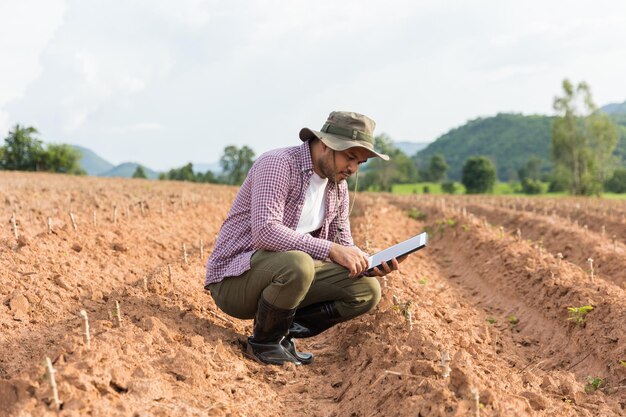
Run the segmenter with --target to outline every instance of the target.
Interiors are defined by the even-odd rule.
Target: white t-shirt
[[[314,172],[310,179],[310,183],[307,190],[303,208],[296,231],[303,233],[310,233],[320,228],[324,219],[325,211],[325,191],[328,179],[323,179]]]

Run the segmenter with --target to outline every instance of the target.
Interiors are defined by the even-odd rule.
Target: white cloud
[[[122,133],[124,134],[129,133],[150,132],[154,132],[162,130],[163,128],[162,124],[151,122],[145,122],[141,123],[138,123],[126,126],[118,126],[112,127],[107,131],[110,133]]]
[[[10,129],[9,115],[6,111],[0,110],[0,140],[4,138],[6,134],[7,136]],[[1,146],[1,141],[0,144]]]
[[[0,14],[3,18],[0,27],[0,56],[2,60],[0,67],[0,107],[13,100],[22,97],[26,86],[40,74],[42,69],[39,60],[40,55],[62,23],[65,10],[65,1],[61,0],[22,0],[18,1],[6,1],[0,2]]]
[[[0,3],[0,14],[20,16],[10,33],[22,33],[11,46],[0,35],[0,56],[17,61],[22,70],[0,68],[0,126],[20,123],[36,125],[43,139],[86,145],[113,162],[122,162],[131,154],[148,166],[162,170],[191,161],[217,161],[226,144],[249,145],[259,153],[270,148],[298,143],[297,132],[302,126],[320,127],[331,109],[360,110],[377,120],[379,129],[399,140],[428,141],[471,118],[507,111],[550,113],[552,99],[564,77],[589,82],[598,104],[626,99],[622,73],[626,73],[626,61],[622,44],[626,36],[626,3],[550,2],[532,0],[518,4],[493,0],[465,1],[356,0],[307,2],[299,0],[243,0],[229,3],[216,0],[150,0],[91,2],[75,0],[34,3],[30,1]],[[19,31],[29,18],[38,19],[29,31]],[[27,5],[18,11],[18,3]]]

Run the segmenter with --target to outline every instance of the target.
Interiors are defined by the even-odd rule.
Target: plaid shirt
[[[326,189],[324,218],[320,229],[310,234],[302,234],[295,231],[298,224],[313,171],[313,165],[310,152],[309,143],[306,142],[299,146],[274,150],[261,155],[254,163],[240,189],[221,229],[213,252],[209,258],[206,272],[205,285],[222,281],[225,277],[238,276],[250,269],[251,257],[255,251],[261,249],[277,252],[295,250],[306,252],[314,259],[327,260],[332,243],[337,238],[336,243],[346,246],[353,245],[348,217],[349,207],[349,197],[346,181],[338,182],[339,211],[338,211],[334,182],[329,181]]]

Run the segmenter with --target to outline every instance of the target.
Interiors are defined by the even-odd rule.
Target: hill
[[[394,146],[401,150],[403,152],[409,157],[415,155],[419,151],[427,147],[430,143],[420,142],[401,141],[399,142],[394,142]]]
[[[615,114],[619,114],[626,115],[626,101],[622,103],[614,103],[608,104],[602,107],[601,108],[602,111],[608,114],[615,115]]]
[[[468,122],[463,126],[453,129],[439,138],[417,154],[418,162],[424,168],[432,156],[438,153],[443,154],[449,166],[448,177],[455,180],[460,180],[462,167],[467,158],[476,155],[486,155],[493,161],[497,168],[498,179],[505,181],[515,178],[517,169],[523,166],[531,156],[536,156],[545,161],[546,167],[550,164],[551,129],[552,117],[540,115],[525,116],[520,114],[507,114],[501,113],[493,117],[475,119]]]
[[[109,170],[98,175],[104,177],[118,177],[131,178],[134,173],[136,169],[140,164],[132,162],[127,162],[116,166]],[[158,179],[159,173],[142,165],[141,164],[148,179]]]
[[[89,175],[99,175],[99,174],[110,170],[114,168],[114,165],[99,156],[94,152],[86,148],[76,145],[69,145],[80,152],[82,156],[79,162],[81,166],[86,172]]]
[[[201,173],[203,174],[209,171],[213,172],[215,174],[220,174],[222,171],[222,169],[219,162],[215,162],[211,163],[203,163],[193,164],[193,169],[195,173]]]

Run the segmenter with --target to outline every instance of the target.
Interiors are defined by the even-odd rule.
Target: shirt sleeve
[[[329,240],[334,241],[335,239],[334,234],[336,230],[338,234],[337,243],[343,246],[354,246],[353,237],[352,239],[349,218],[349,193],[345,182],[339,185],[340,189],[339,190],[340,205],[338,214],[332,221],[329,227],[331,235]]]
[[[292,175],[298,175],[293,168],[292,162],[278,156],[268,156],[256,162],[251,178],[252,182],[251,187],[251,218],[252,244],[255,249],[262,249],[277,252],[292,250],[299,250],[307,253],[315,259],[323,260],[328,257],[332,243],[324,239],[315,238],[308,234],[302,234],[284,225],[283,220],[292,182]]]

